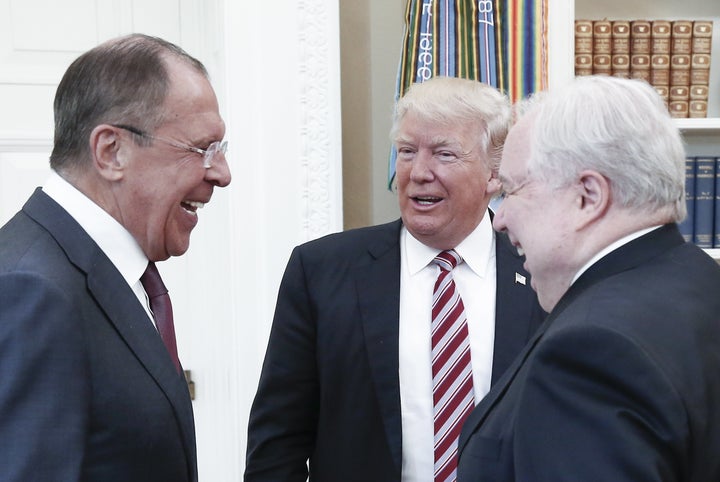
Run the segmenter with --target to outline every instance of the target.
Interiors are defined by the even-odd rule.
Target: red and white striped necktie
[[[465,310],[451,273],[452,269],[462,262],[462,258],[454,250],[444,251],[437,255],[434,261],[441,269],[433,291],[431,335],[434,419],[434,482],[455,482],[457,474],[457,454],[458,440],[463,422],[474,406],[471,358],[469,339]]]

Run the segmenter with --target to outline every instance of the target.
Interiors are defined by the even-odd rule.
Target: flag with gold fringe
[[[514,101],[547,86],[547,0],[407,0],[405,15],[405,29],[396,85],[396,100],[402,96],[412,83],[422,82],[433,76],[453,76],[480,81],[499,88]],[[390,157],[388,176],[388,187],[392,188],[395,175],[396,154],[393,148]]]

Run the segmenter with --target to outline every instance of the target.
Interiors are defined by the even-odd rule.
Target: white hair
[[[467,123],[475,123],[478,127],[478,139],[483,150],[487,155],[488,164],[494,173],[498,171],[504,143],[511,124],[511,110],[508,98],[495,88],[485,83],[461,78],[438,76],[412,85],[401,99],[396,104],[390,136],[392,141],[396,141],[400,122],[408,112],[412,112],[425,119],[444,125]]]
[[[612,196],[620,206],[661,215],[669,221],[681,221],[686,216],[685,195],[685,150],[681,136],[660,96],[647,82],[606,76],[582,76],[557,91],[548,93],[529,105],[530,113],[535,116],[532,143],[532,155],[528,165],[528,174],[558,188],[574,181],[582,170],[593,169],[609,179]]]

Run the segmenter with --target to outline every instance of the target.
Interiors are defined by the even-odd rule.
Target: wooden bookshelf
[[[604,0],[600,3],[596,0],[555,0],[549,2],[548,51],[549,84],[551,88],[561,87],[575,76],[575,19],[586,19],[631,20],[635,19],[689,20],[713,20],[712,46],[707,118],[684,118],[675,120],[685,139],[688,156],[720,156],[720,1],[696,0],[685,0],[681,2],[674,0]],[[720,263],[720,249],[706,249],[708,253]]]

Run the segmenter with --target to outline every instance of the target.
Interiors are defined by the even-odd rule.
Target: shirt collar
[[[495,239],[489,214],[485,214],[478,226],[458,245],[454,248],[476,275],[484,278],[489,260],[495,256]],[[406,259],[410,274],[414,275],[429,265],[440,251],[425,245],[418,240],[403,226],[401,234],[401,242]]]
[[[658,225],[652,227],[643,229],[630,234],[612,243],[600,251],[595,255],[577,272],[572,281],[571,285],[588,269],[594,264],[609,253],[634,240],[662,226]]]
[[[130,286],[134,285],[139,279],[147,266],[148,260],[141,248],[130,232],[126,229],[108,213],[54,171],[52,171],[50,176],[43,186],[43,191],[62,206],[80,225],[96,243],[118,270]]]

